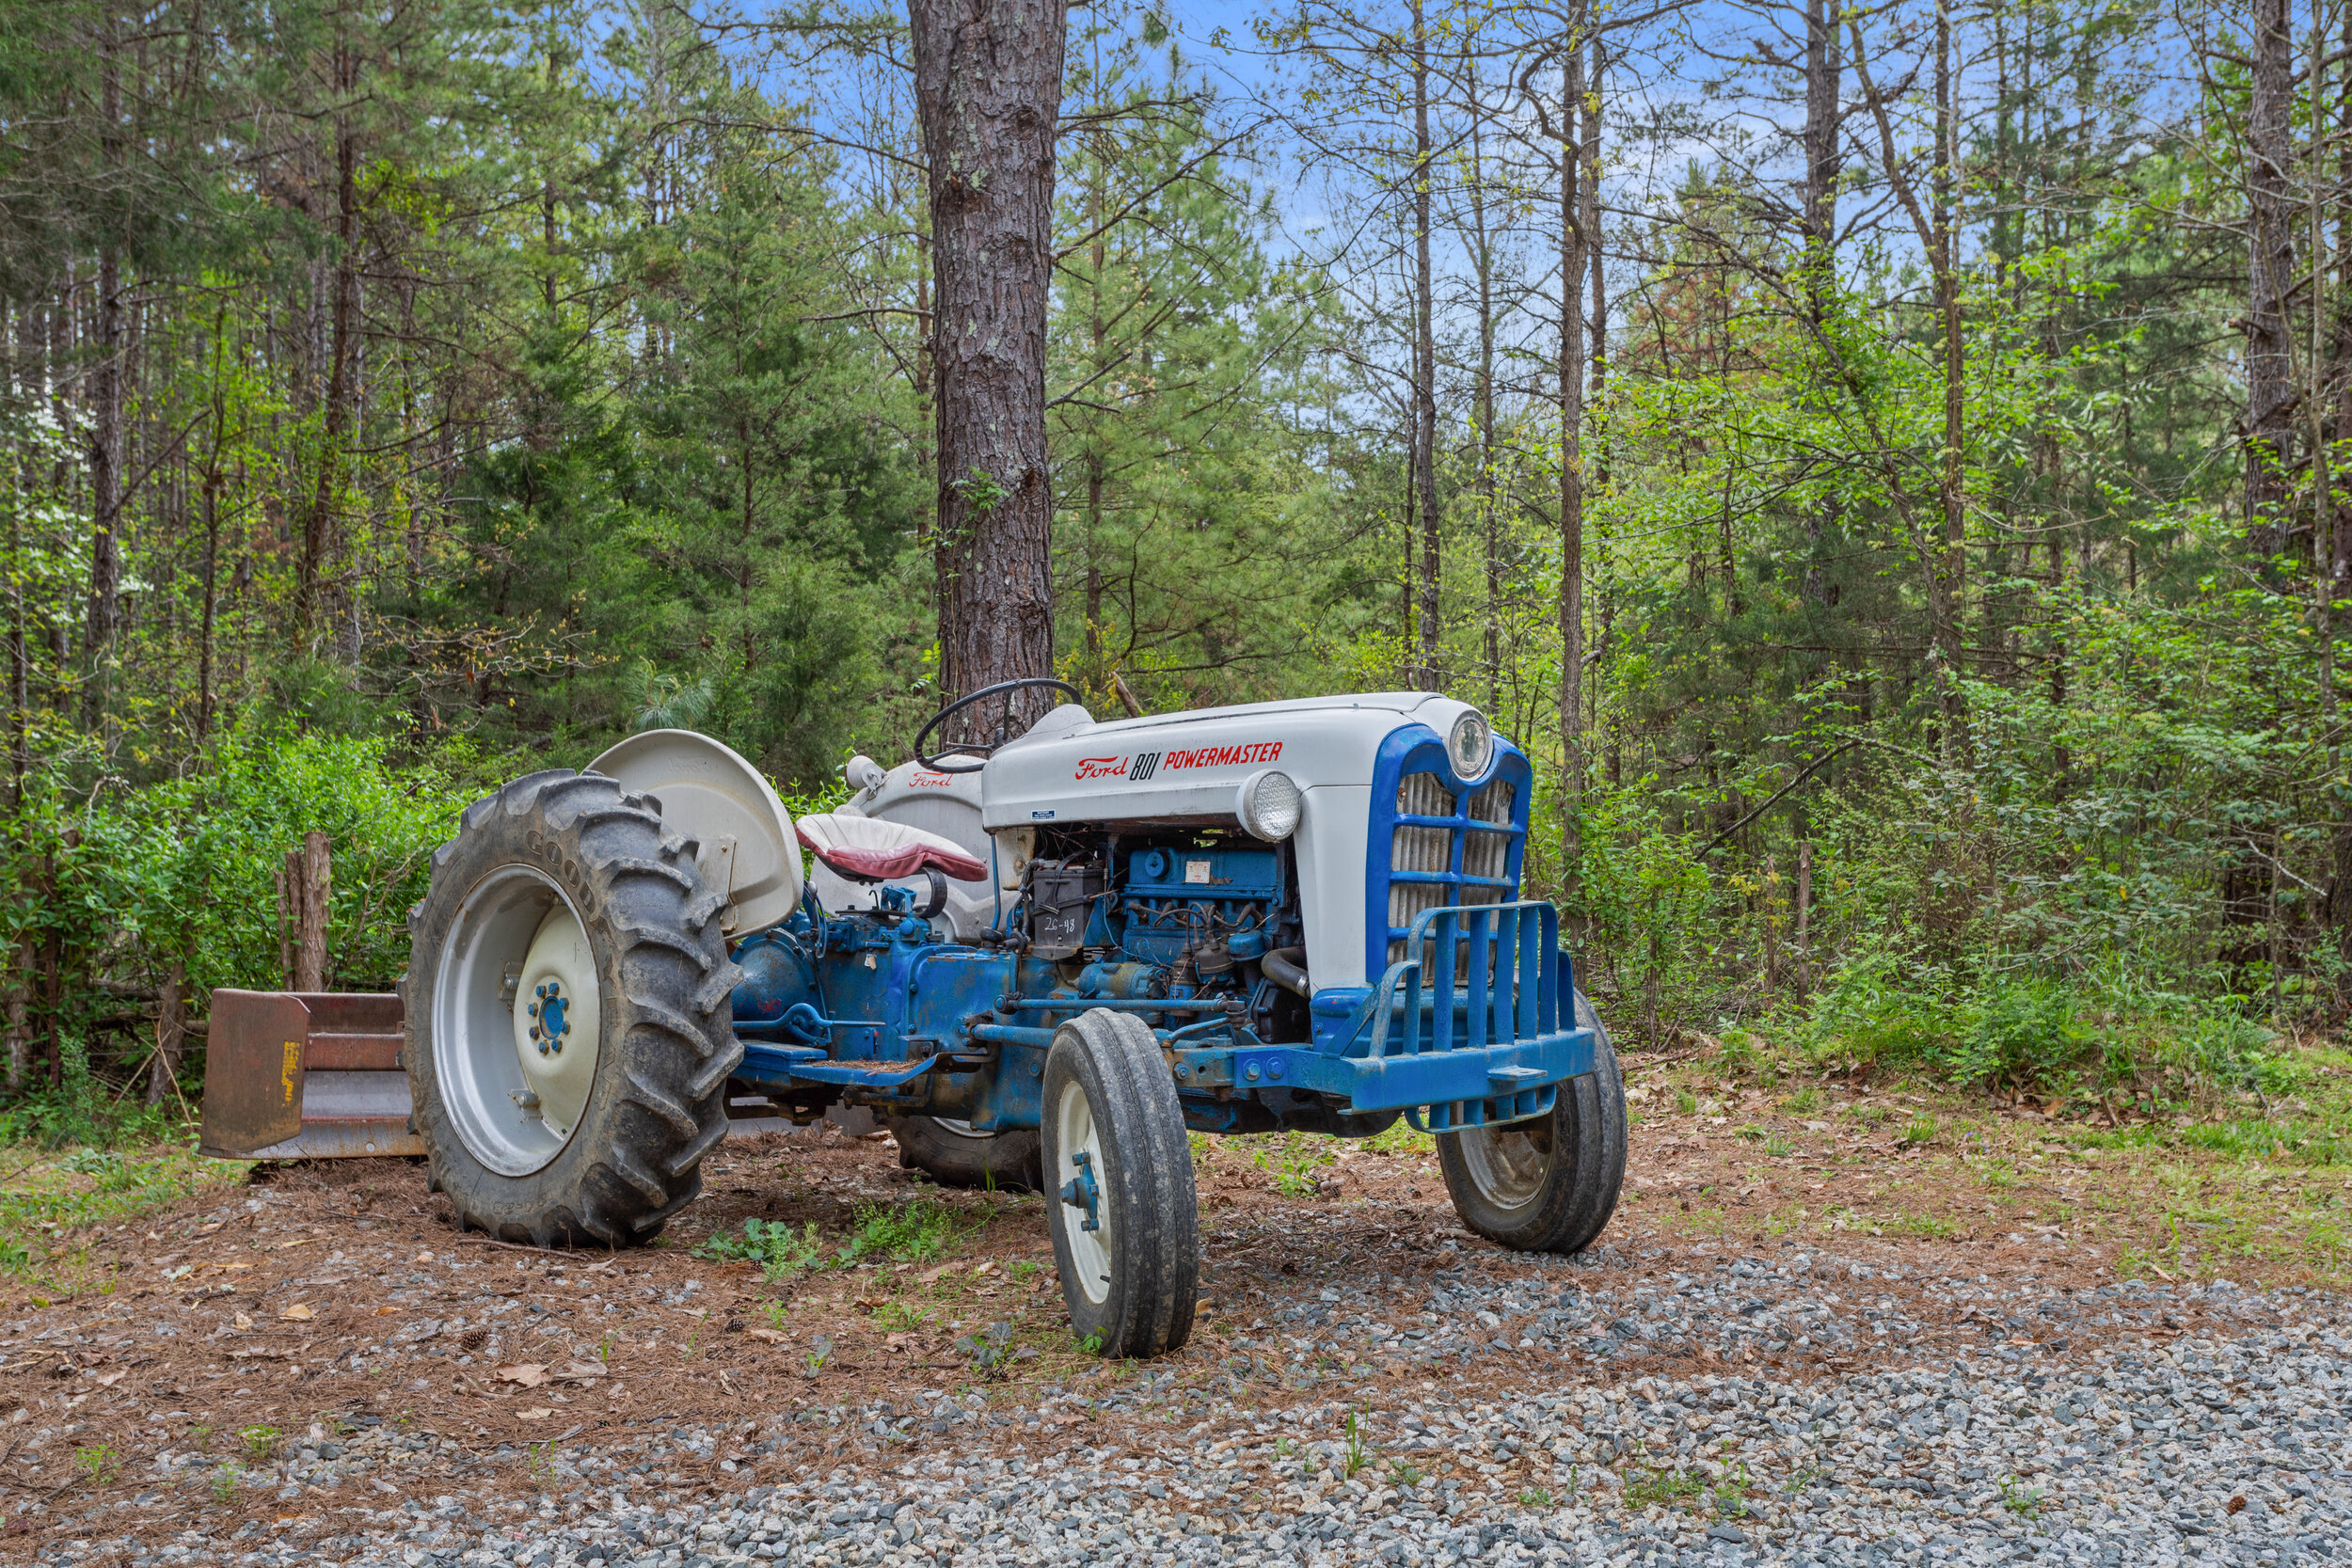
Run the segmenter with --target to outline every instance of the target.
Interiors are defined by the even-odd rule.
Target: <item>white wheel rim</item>
[[[1472,1183],[1486,1200],[1502,1210],[1517,1210],[1534,1203],[1539,1196],[1551,1164],[1553,1145],[1549,1116],[1496,1127],[1474,1128],[1458,1134],[1458,1148]]]
[[[494,871],[467,893],[442,948],[433,993],[433,1057],[438,1095],[466,1149],[485,1167],[500,1176],[521,1177],[545,1167],[565,1148],[586,1109],[600,1048],[600,992],[593,955],[576,910],[556,883],[533,868],[512,864]],[[550,1038],[544,1025],[551,1011],[560,1015],[560,1031]]]
[[[1082,1084],[1074,1078],[1064,1085],[1056,1109],[1056,1145],[1059,1174],[1054,1198],[1056,1217],[1068,1245],[1069,1257],[1080,1291],[1090,1303],[1102,1304],[1109,1295],[1114,1225],[1108,1178],[1099,1131]],[[1059,1196],[1072,1181],[1083,1182],[1090,1171],[1096,1190],[1097,1228],[1084,1229],[1085,1209]]]

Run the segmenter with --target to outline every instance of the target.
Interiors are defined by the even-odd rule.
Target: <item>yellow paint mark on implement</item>
[[[283,1065],[281,1077],[284,1092],[284,1103],[290,1106],[294,1102],[294,1084],[295,1074],[300,1065],[302,1047],[299,1041],[288,1040],[283,1045]]]

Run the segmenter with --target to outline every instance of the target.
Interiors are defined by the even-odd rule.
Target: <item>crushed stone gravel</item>
[[[235,1465],[168,1420],[139,1491],[86,1513],[53,1513],[17,1479],[28,1464],[75,1455],[75,1426],[20,1412],[0,1466],[14,1494],[0,1560],[67,1563],[708,1568],[749,1563],[971,1568],[1053,1563],[1682,1564],[1808,1563],[2313,1564],[2352,1560],[2352,1467],[2344,1303],[2324,1291],[1978,1275],[1816,1247],[1718,1258],[1627,1246],[1571,1260],[1482,1253],[1417,1279],[1408,1297],[1376,1276],[1320,1284],[1259,1311],[1218,1347],[1225,1381],[1185,1382],[1152,1370],[1038,1387],[939,1378],[887,1397],[809,1403],[745,1421],[628,1426],[595,1439],[469,1449],[432,1426],[367,1417],[284,1439],[269,1460]],[[221,1537],[200,1525],[201,1497],[223,1487],[267,1491],[277,1506]]]

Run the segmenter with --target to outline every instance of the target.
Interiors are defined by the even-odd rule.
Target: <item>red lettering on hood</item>
[[[1083,758],[1079,760],[1073,777],[1077,781],[1123,776],[1127,769],[1127,757],[1123,756]]]
[[[1169,752],[1163,766],[1170,769],[1199,768],[1270,763],[1279,759],[1283,748],[1283,742],[1270,741]]]

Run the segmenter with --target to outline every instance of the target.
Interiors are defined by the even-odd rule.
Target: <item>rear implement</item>
[[[425,1144],[409,1127],[411,1097],[403,1063],[403,1007],[397,994],[252,991],[219,989],[213,996],[199,1150],[222,1158],[278,1159],[422,1155]]]

